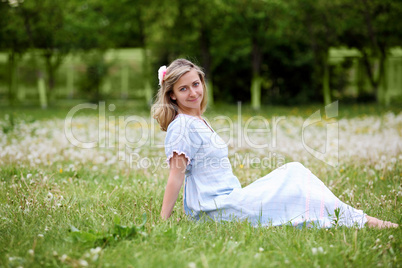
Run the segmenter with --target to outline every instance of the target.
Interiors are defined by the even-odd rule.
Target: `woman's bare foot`
[[[377,228],[381,229],[386,228],[396,228],[400,225],[387,221],[383,221],[378,219],[377,218],[366,215],[367,221],[367,223],[368,227],[373,228]]]

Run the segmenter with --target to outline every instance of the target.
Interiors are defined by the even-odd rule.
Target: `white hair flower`
[[[166,73],[167,68],[164,64],[164,66],[161,66],[158,71],[159,86],[161,86],[165,75]]]

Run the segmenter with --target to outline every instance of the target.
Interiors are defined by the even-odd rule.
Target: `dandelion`
[[[85,260],[80,259],[78,262],[81,267],[87,267],[88,266],[88,262]]]
[[[46,197],[47,201],[51,201],[53,198],[53,194],[49,192]]]
[[[188,263],[188,268],[196,268],[196,263],[192,262]]]
[[[66,254],[64,254],[60,257],[60,261],[62,262],[65,262],[68,257]]]
[[[316,248],[312,248],[312,254],[315,255],[318,253],[318,249]]]
[[[98,247],[90,249],[90,253],[93,254],[99,254],[101,252],[102,248],[101,247]]]
[[[59,173],[62,173],[63,171],[61,167],[59,170]]]

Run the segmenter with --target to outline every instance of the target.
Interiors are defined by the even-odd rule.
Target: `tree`
[[[286,24],[286,16],[284,16],[286,8],[286,4],[281,2],[268,0],[264,1],[256,0],[240,0],[236,1],[227,1],[227,7],[230,12],[230,17],[232,20],[231,27],[235,29],[237,33],[231,32],[232,36],[240,34],[242,38],[247,40],[251,63],[251,76],[252,78],[250,91],[251,93],[251,106],[255,109],[259,109],[261,105],[261,88],[263,80],[262,71],[262,64],[264,61],[264,52],[269,51],[278,39],[282,38],[284,27]]]
[[[395,22],[400,21],[400,14],[402,14],[402,2],[394,0],[361,0],[357,1],[343,1],[342,5],[345,12],[346,26],[342,39],[343,43],[351,47],[357,48],[362,54],[363,63],[371,86],[373,90],[376,99],[378,103],[385,104],[390,101],[385,98],[386,92],[380,92],[380,84],[384,82],[386,61],[391,47],[398,46],[402,43],[402,31],[399,24]]]
[[[19,14],[24,22],[24,27],[32,49],[33,48],[40,49],[45,65],[47,76],[47,87],[49,96],[53,98],[53,91],[55,84],[55,74],[65,56],[70,52],[73,44],[73,36],[70,28],[65,19],[69,11],[67,3],[64,1],[40,0],[24,1],[19,7],[20,11]]]
[[[18,59],[22,57],[26,52],[29,47],[29,41],[25,33],[24,22],[19,15],[20,10],[18,1],[12,2],[6,2],[2,1],[0,4],[0,12],[3,16],[0,16],[0,50],[6,50],[8,55],[8,96],[9,102],[12,106],[14,104],[17,90],[17,80],[16,71]]]
[[[332,2],[324,0],[315,1],[311,0],[305,0],[299,1],[297,0],[292,3],[293,8],[296,10],[293,23],[294,27],[299,28],[295,32],[305,36],[310,44],[314,57],[314,70],[313,75],[317,81],[320,81],[325,106],[331,103],[331,97],[329,67],[329,48],[332,46],[337,46],[339,43],[339,37],[343,32],[345,23],[343,19],[343,15],[344,11],[337,0]]]

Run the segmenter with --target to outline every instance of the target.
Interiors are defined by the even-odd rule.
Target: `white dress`
[[[247,220],[254,226],[281,225],[287,224],[296,226],[303,225],[329,228],[336,223],[339,225],[363,227],[367,221],[366,216],[361,210],[355,209],[339,200],[324,184],[324,183],[301,164],[296,162],[288,163],[275,170],[247,186],[242,188],[239,181],[232,171],[228,156],[228,148],[224,142],[205,121],[188,115],[180,114],[168,126],[165,142],[165,150],[168,164],[175,151],[178,155],[184,154],[188,161],[186,170],[184,196],[184,205],[185,213],[197,220],[203,218],[210,218],[218,221]],[[337,218],[335,211],[339,213]]]

